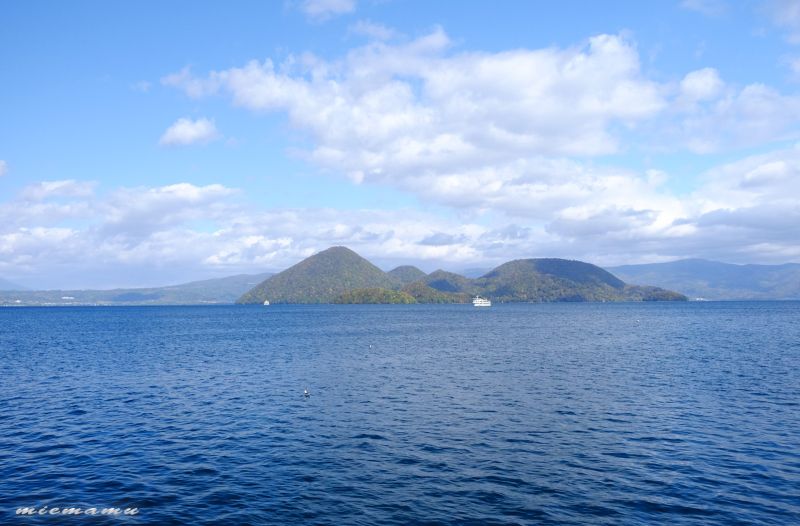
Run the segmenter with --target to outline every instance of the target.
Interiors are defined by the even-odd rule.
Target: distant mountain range
[[[163,305],[202,304],[231,304],[244,293],[271,275],[270,272],[252,275],[241,275],[191,282],[167,287],[103,290],[61,290],[39,291],[0,291],[0,305]]]
[[[7,280],[0,278],[0,291],[21,291],[28,290],[27,288]]]
[[[610,301],[643,301],[686,300],[686,296],[655,287],[629,285],[601,268],[584,262],[559,259],[527,259],[508,262],[475,279],[440,270],[427,275],[416,267],[403,266],[386,273],[347,247],[333,247],[308,258],[282,272],[268,278],[241,297],[237,302],[247,304],[259,304],[267,300],[271,303],[408,303],[412,302],[435,303],[461,303],[469,301],[472,295],[479,294],[499,302]]]
[[[604,269],[584,262],[559,259],[525,259],[512,261],[471,277],[442,270],[427,274],[414,266],[406,265],[385,272],[346,247],[333,247],[310,257],[280,273],[246,274],[163,287],[107,290],[66,290],[32,291],[0,278],[0,305],[156,305],[262,303],[266,299],[276,303],[468,303],[476,293],[500,302],[681,300],[687,295],[690,299],[727,300],[767,300],[800,299],[800,264],[768,265],[737,265],[697,259],[688,259],[667,263],[617,266]],[[628,283],[646,283],[652,286],[636,286]]]
[[[692,298],[702,298],[710,300],[777,300],[800,299],[800,264],[794,263],[779,265],[738,265],[698,259],[686,259],[665,263],[617,266],[606,269],[626,281],[644,282],[678,291]]]

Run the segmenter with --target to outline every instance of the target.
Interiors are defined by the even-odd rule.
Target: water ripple
[[[0,384],[0,523],[59,523],[51,517],[13,517],[19,506],[138,507],[140,515],[99,523],[164,524],[748,524],[763,525],[800,523],[800,304],[795,302],[765,303],[502,305],[478,312],[466,306],[157,307],[145,308],[0,309],[0,347],[5,373]]]

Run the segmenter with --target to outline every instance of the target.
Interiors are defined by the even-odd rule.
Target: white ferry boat
[[[475,296],[472,301],[474,307],[489,307],[491,306],[491,302],[489,299],[483,298],[479,296]]]

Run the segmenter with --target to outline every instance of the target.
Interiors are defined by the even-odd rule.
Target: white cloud
[[[234,104],[257,112],[285,112],[293,126],[309,135],[314,145],[307,157],[324,168],[345,174],[354,182],[380,182],[408,189],[409,178],[449,176],[463,169],[491,168],[524,158],[601,156],[624,151],[624,139],[635,135],[644,148],[682,150],[703,154],[800,137],[800,96],[788,95],[758,82],[742,86],[726,83],[716,69],[709,67],[690,72],[677,82],[656,83],[643,75],[635,43],[616,35],[598,35],[575,47],[481,53],[453,53],[450,38],[440,27],[417,39],[394,44],[376,41],[351,51],[340,60],[326,61],[309,54],[294,56],[278,65],[267,59],[197,77],[187,67],[162,79],[195,99],[217,94],[228,95]]]
[[[800,193],[800,144],[791,148],[778,150],[765,154],[752,156],[712,169],[705,174],[706,183],[696,194],[705,212],[720,209],[733,209],[744,208],[756,205],[765,205],[782,203],[800,209],[800,202],[797,198]]]
[[[162,77],[161,82],[164,85],[178,88],[182,90],[189,96],[193,98],[200,98],[214,93],[218,88],[218,84],[212,79],[207,81],[193,77],[191,73],[191,69],[188,66],[183,68],[179,71]]]
[[[774,88],[760,83],[737,86],[725,82],[716,69],[708,67],[690,72],[678,83],[669,118],[655,120],[658,130],[654,136],[673,150],[685,148],[694,153],[704,154],[730,150],[743,147],[762,146],[771,142],[790,140],[800,137],[800,96],[783,94]],[[799,66],[790,61],[790,67]],[[664,150],[655,143],[657,149]]]
[[[187,118],[180,118],[166,130],[159,140],[159,144],[163,146],[182,146],[194,144],[204,144],[219,138],[219,134],[213,121],[205,118],[194,120]]]
[[[740,89],[726,89],[713,91],[720,97],[713,97],[710,91],[705,92],[708,100],[694,106],[684,118],[681,127],[679,139],[685,142],[690,150],[697,153],[709,153],[733,147],[745,147],[763,144],[778,140],[792,139],[799,136],[798,122],[800,122],[800,96],[792,95],[784,95],[772,88],[763,84],[749,84]]]
[[[326,62],[307,56],[277,66],[271,61],[253,61],[240,68],[212,72],[204,78],[193,77],[186,69],[169,77],[168,83],[195,97],[218,93],[227,93],[235,104],[255,111],[286,111],[293,126],[310,133],[316,145],[307,155],[321,166],[345,173],[354,181],[387,182],[406,188],[417,185],[419,175],[442,180],[463,170],[493,169],[499,163],[545,155],[593,155],[613,153],[620,149],[614,129],[630,127],[657,114],[667,104],[658,85],[642,77],[635,46],[618,36],[597,36],[574,48],[512,51],[508,52],[447,54],[451,41],[440,28],[427,35],[401,45],[377,43],[353,50],[342,61]]]
[[[691,102],[709,100],[717,97],[722,91],[724,84],[716,70],[712,68],[704,68],[704,69],[693,71],[687,74],[680,83],[680,91],[682,96]]]
[[[301,0],[299,7],[309,18],[316,20],[324,20],[331,17],[354,12],[356,8],[356,0]]]
[[[4,160],[0,160],[0,178],[8,173],[8,165],[6,161]]]
[[[21,197],[27,201],[40,201],[47,198],[56,197],[87,197],[93,194],[96,183],[92,182],[71,180],[59,180],[55,181],[45,181],[26,186],[21,192]]]
[[[159,229],[195,220],[223,217],[230,209],[226,204],[226,198],[237,192],[218,184],[214,184],[201,187],[186,183],[180,183],[154,188],[124,188],[113,192],[101,206],[104,217],[104,223],[100,229],[103,233],[123,238],[137,240]]]
[[[255,210],[245,205],[237,196],[236,190],[220,185],[195,186],[187,182],[159,187],[119,188],[106,195],[71,195],[52,193],[42,195],[40,202],[32,204],[23,192],[16,199],[0,204],[0,273],[13,269],[16,275],[36,276],[40,286],[66,286],[139,285],[180,281],[207,276],[281,269],[315,252],[335,244],[347,245],[381,263],[409,258],[415,261],[465,261],[479,257],[478,251],[466,242],[484,232],[487,228],[444,219],[414,210],[387,211],[373,210],[300,209]],[[419,242],[441,230],[463,234],[464,243],[447,246],[430,246]]]
[[[396,31],[384,25],[367,20],[360,20],[349,27],[349,32],[355,34],[367,37],[371,39],[383,41],[390,40],[398,36]]]
[[[189,95],[227,93],[235,104],[257,112],[286,111],[293,126],[307,132],[314,139],[308,158],[321,166],[348,175],[355,183],[370,182],[387,184],[435,202],[464,210],[491,211],[513,218],[552,222],[551,231],[566,233],[567,225],[611,212],[618,222],[626,218],[639,230],[666,232],[687,207],[654,183],[665,178],[595,165],[570,158],[619,152],[616,130],[655,120],[675,119],[674,142],[698,151],[712,151],[729,145],[783,137],[796,121],[795,100],[764,86],[750,85],[740,89],[727,85],[713,67],[687,73],[670,100],[667,88],[642,77],[635,46],[618,36],[598,36],[575,48],[449,55],[450,39],[439,29],[423,37],[397,46],[377,43],[351,51],[341,62],[326,62],[307,56],[276,66],[271,61],[247,63],[244,67],[214,72],[201,79],[182,71],[182,86]],[[672,106],[677,112],[662,112]]]

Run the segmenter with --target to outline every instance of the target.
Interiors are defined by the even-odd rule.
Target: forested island
[[[609,272],[589,263],[553,258],[515,260],[501,265],[480,277],[472,278],[441,270],[427,274],[413,266],[404,266],[385,272],[347,247],[333,247],[314,255],[285,270],[266,279],[239,298],[238,303],[260,304],[268,300],[270,304],[349,303],[468,303],[473,295],[480,295],[497,302],[672,301],[686,301],[686,297],[679,293],[656,287],[627,284]]]
[[[57,306],[80,305],[181,305],[204,304],[262,304],[266,300],[273,304],[344,303],[350,304],[469,303],[474,295],[480,295],[496,302],[669,301],[687,300],[684,295],[660,287],[632,285],[606,270],[585,262],[553,258],[519,259],[505,263],[477,277],[469,277],[442,269],[427,274],[415,266],[404,265],[385,272],[347,247],[332,247],[309,257],[282,272],[232,276],[154,288],[102,290],[0,290],[0,305],[22,306],[27,305]]]

